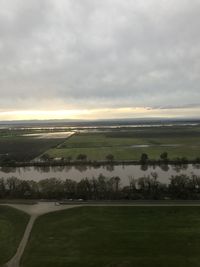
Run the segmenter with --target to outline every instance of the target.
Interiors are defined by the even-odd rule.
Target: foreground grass
[[[0,206],[0,266],[1,266],[6,262],[14,255],[21,240],[23,234],[25,230],[26,224],[28,223],[29,217],[28,215],[22,212],[12,208],[4,206]]]
[[[34,267],[38,266],[49,267],[131,267],[135,266],[146,267],[195,267],[200,266],[200,256],[199,252],[200,244],[200,207],[82,207],[75,209],[48,214],[41,217],[36,221],[29,243],[22,261],[22,267]]]

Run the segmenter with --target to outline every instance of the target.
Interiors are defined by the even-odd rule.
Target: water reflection
[[[85,172],[88,168],[88,166],[86,165],[79,165],[75,166],[75,169],[81,172]]]
[[[114,165],[106,165],[106,170],[110,172],[114,171],[114,167],[115,169]],[[122,166],[122,168],[123,168],[123,167]]]
[[[96,164],[98,165],[94,165],[93,167],[94,169],[98,169],[102,166],[100,165]]]
[[[0,168],[0,172],[7,173],[15,173],[17,168],[15,167],[7,167],[5,166]]]
[[[31,169],[31,167],[29,166],[24,166],[23,169],[23,171],[30,171]]]
[[[175,172],[179,173],[183,170],[187,170],[188,168],[188,164],[184,164],[180,165],[171,165],[174,171],[177,171]],[[193,166],[192,164],[191,166]]]
[[[146,171],[148,170],[148,165],[141,165],[141,170],[145,172]]]
[[[193,163],[193,168],[196,169],[200,169],[200,164],[198,163],[194,164]]]
[[[35,171],[41,173],[45,173],[50,172],[50,167],[48,166],[35,166],[33,167]],[[51,168],[52,170],[52,167]]]
[[[54,172],[62,172],[65,168],[65,166],[52,166],[53,173]]]
[[[164,164],[160,165],[160,167],[163,171],[168,172],[169,170],[170,169],[168,164]]]
[[[107,177],[120,177],[123,185],[129,185],[133,178],[137,179],[141,177],[146,177],[154,173],[158,173],[158,179],[160,182],[167,183],[169,182],[169,178],[173,175],[181,174],[190,175],[194,172],[194,175],[200,175],[200,164],[178,165],[171,165],[163,164],[159,166],[154,165],[150,166],[146,165],[114,165],[112,164],[104,166],[99,166],[98,164],[94,166],[79,165],[75,166],[55,166],[51,167],[47,166],[39,166],[18,168],[4,167],[0,168],[0,177],[6,178],[14,176],[20,179],[27,180],[34,180],[36,181],[52,177],[59,178],[64,180],[68,178],[78,181],[86,177],[90,178],[97,177],[101,174]]]

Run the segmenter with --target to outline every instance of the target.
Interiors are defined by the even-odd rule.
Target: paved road
[[[6,264],[6,267],[19,267],[20,265],[20,261],[28,241],[32,228],[37,217],[42,215],[46,213],[58,211],[83,206],[132,206],[153,207],[180,206],[199,206],[200,208],[200,203],[190,202],[192,203],[147,203],[149,202],[143,203],[95,203],[95,202],[90,204],[86,203],[78,204],[71,205],[73,204],[61,205],[55,205],[55,203],[51,202],[37,202],[39,203],[33,205],[19,204],[1,204],[4,205],[10,206],[12,207],[23,211],[27,213],[31,216],[28,224],[24,233],[24,235],[20,243],[16,253],[12,259]]]

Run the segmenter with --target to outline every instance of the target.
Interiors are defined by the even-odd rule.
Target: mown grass
[[[50,267],[131,267],[135,266],[146,267],[200,267],[200,256],[199,252],[200,244],[200,207],[82,207],[79,208],[48,214],[41,217],[36,221],[31,237],[22,260],[21,267],[39,267],[37,266]]]
[[[22,212],[12,208],[5,206],[0,206],[0,266],[4,266],[2,265],[7,262],[15,253],[23,235],[27,222],[28,224],[29,217],[28,215]]]
[[[193,131],[186,128],[179,130],[172,128],[166,130],[165,133],[162,127],[159,138],[159,129],[148,128],[132,131],[123,132],[117,131],[102,133],[81,133],[73,136],[58,147],[46,152],[52,157],[65,157],[63,158],[71,157],[75,160],[79,154],[86,154],[89,160],[104,160],[108,154],[113,154],[115,160],[139,160],[142,153],[147,153],[150,159],[159,159],[161,153],[166,152],[168,153],[170,159],[175,159],[178,157],[186,157],[189,159],[194,159],[200,156],[200,133],[197,129]],[[133,147],[138,145],[149,145],[149,147]]]

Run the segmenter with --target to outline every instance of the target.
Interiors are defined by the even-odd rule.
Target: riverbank
[[[171,165],[175,165],[196,164],[200,164],[200,158],[196,159],[190,160],[183,158],[184,159],[179,158],[181,159],[173,160],[150,160],[143,162],[140,161],[142,160],[123,160],[103,161],[105,160],[93,161],[89,160],[85,161],[76,160],[76,161],[55,160],[43,161],[36,161],[16,162],[14,161],[3,163],[0,162],[0,167],[35,167],[33,166],[43,167],[50,166],[48,167],[55,166],[81,166],[79,165],[88,166],[104,166],[111,165],[115,166],[120,165],[133,165],[150,166]]]

